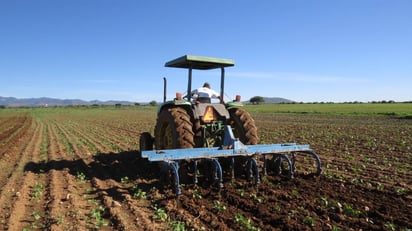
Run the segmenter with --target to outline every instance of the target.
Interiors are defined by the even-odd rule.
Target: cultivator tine
[[[292,165],[292,171],[294,172],[295,171],[296,157],[296,152],[292,152],[292,157],[291,161]]]
[[[284,159],[288,165],[289,169],[288,176],[289,179],[292,179],[293,177],[294,170],[294,166],[291,162],[291,161],[287,155],[283,154],[278,154],[280,159],[280,160]],[[279,169],[281,169],[281,165],[282,161],[279,161]]]
[[[253,157],[250,158],[248,158],[247,165],[247,175],[248,179],[252,178],[252,174],[253,176],[256,184],[260,184],[259,170],[258,165],[256,161]]]
[[[291,179],[293,178],[294,166],[294,165],[287,155],[283,154],[275,153],[271,153],[269,154],[263,154],[263,166],[262,175],[265,176],[267,175],[268,161],[266,157],[266,155],[273,155],[273,158],[276,158],[276,162],[275,169],[276,174],[278,175],[282,174],[282,158],[288,165],[289,169],[288,174],[288,178]]]
[[[165,166],[170,170],[172,175],[172,179],[173,179],[171,183],[174,183],[174,190],[177,196],[181,194],[180,185],[180,180],[178,170],[179,170],[179,166],[178,162],[174,161],[171,161],[167,160],[162,162],[164,167]]]
[[[294,169],[294,165],[287,155],[283,154],[276,153],[272,153],[270,154],[263,154],[263,160],[264,164],[263,169],[263,173],[261,173],[265,176],[267,174],[267,170],[268,166],[267,159],[266,155],[273,155],[273,158],[277,158],[275,160],[275,171],[276,175],[280,175],[282,172],[282,159],[286,162],[289,168],[288,174],[288,178],[291,179],[293,178]]]
[[[222,187],[223,188],[222,168],[218,160],[214,158],[213,158],[209,160],[212,162],[214,171],[213,175],[214,177],[214,182],[218,184],[219,191]]]
[[[267,175],[267,160],[266,155],[262,155],[263,159],[263,166],[262,175],[265,176]]]
[[[297,154],[301,154],[302,155],[304,154],[312,156],[315,159],[316,163],[316,169],[317,167],[316,173],[317,175],[321,175],[322,173],[321,165],[321,161],[319,157],[316,153],[311,150],[306,150],[308,151],[294,152],[293,151],[292,156],[291,163],[292,161],[293,172],[294,172],[296,167],[295,166],[296,161],[297,157],[296,158]]]
[[[194,168],[193,179],[193,183],[196,185],[198,182],[197,176],[198,164],[197,160],[195,160],[194,163]]]
[[[230,157],[230,167],[231,179],[232,181],[235,177],[235,171],[234,173],[235,166],[235,162],[234,157]]]
[[[321,175],[322,173],[321,165],[321,161],[319,157],[315,152],[311,151],[312,152],[308,152],[316,159],[317,163],[317,175]]]
[[[318,155],[313,151],[307,151],[306,153],[311,155],[314,159],[315,158],[317,166],[317,173],[315,174],[320,175],[322,174],[321,164],[321,161]]]

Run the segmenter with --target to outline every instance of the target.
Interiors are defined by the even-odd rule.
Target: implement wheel
[[[182,108],[176,107],[162,110],[159,114],[155,128],[155,145],[158,150],[165,149],[194,148],[194,135],[192,127],[193,127],[190,117],[186,111]]]
[[[140,151],[153,150],[153,143],[154,139],[153,138],[149,132],[142,132],[140,136],[139,145]]]

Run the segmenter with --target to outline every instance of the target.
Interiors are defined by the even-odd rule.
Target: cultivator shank
[[[224,141],[222,147],[182,149],[154,150],[141,151],[141,156],[152,162],[161,162],[164,167],[169,169],[172,176],[176,194],[178,195],[181,193],[179,185],[180,184],[179,169],[179,161],[186,160],[192,160],[194,169],[193,182],[198,184],[197,175],[197,165],[199,160],[205,161],[209,162],[212,167],[211,171],[218,188],[223,188],[223,172],[219,159],[224,158],[230,158],[230,167],[232,179],[234,178],[235,162],[236,157],[247,157],[246,168],[247,177],[254,179],[255,183],[260,183],[259,166],[256,159],[263,158],[263,168],[262,175],[266,175],[268,166],[266,157],[270,156],[278,160],[275,167],[278,174],[282,170],[281,163],[283,162],[288,165],[288,177],[292,179],[295,168],[296,155],[309,155],[315,158],[316,166],[316,174],[320,175],[322,171],[321,168],[321,162],[317,154],[311,150],[309,145],[301,145],[293,143],[281,144],[273,144],[245,145],[238,139],[234,137],[232,130],[230,126],[225,126],[225,130]],[[288,154],[291,154],[292,158],[289,158]]]

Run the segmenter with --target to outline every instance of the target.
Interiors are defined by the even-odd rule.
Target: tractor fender
[[[157,112],[158,114],[162,111],[169,108],[177,107],[181,107],[185,109],[189,114],[193,114],[191,112],[192,103],[188,101],[184,100],[170,100],[172,101],[168,101],[160,105]]]

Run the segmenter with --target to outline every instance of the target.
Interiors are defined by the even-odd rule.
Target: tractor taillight
[[[176,100],[182,100],[182,93],[180,92],[176,92]]]
[[[218,115],[215,110],[211,107],[209,107],[211,106],[207,107],[203,116],[203,120],[206,124],[207,123],[214,121],[217,121],[218,119]]]

